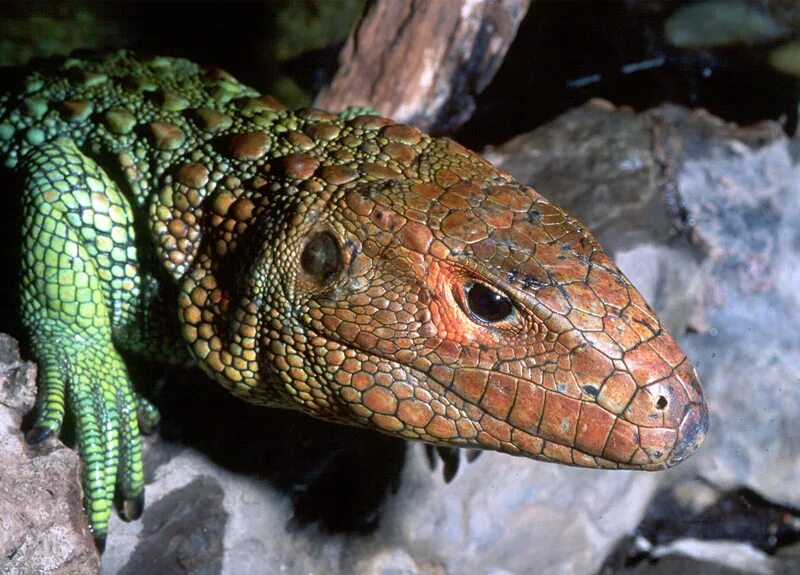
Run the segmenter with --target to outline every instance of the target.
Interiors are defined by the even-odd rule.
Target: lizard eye
[[[500,293],[493,290],[484,284],[475,282],[471,282],[464,286],[467,311],[474,317],[480,321],[486,323],[496,323],[510,318],[514,312],[514,307],[509,298]]]
[[[302,268],[315,283],[322,285],[327,285],[334,281],[343,268],[343,256],[339,243],[334,235],[328,231],[322,231],[312,236],[306,244],[301,255],[300,262]]]

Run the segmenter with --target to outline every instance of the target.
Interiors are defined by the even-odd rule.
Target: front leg
[[[67,403],[76,420],[76,435],[83,461],[84,506],[99,547],[104,543],[116,484],[123,500],[122,513],[128,519],[138,518],[143,506],[143,473],[139,424],[150,428],[158,421],[155,409],[133,391],[124,361],[112,341],[113,326],[129,323],[135,315],[140,293],[140,280],[130,206],[117,187],[96,163],[81,153],[70,139],[59,139],[35,149],[24,161],[25,186],[23,199],[22,320],[39,367],[37,418],[28,440],[35,443],[59,432]]]

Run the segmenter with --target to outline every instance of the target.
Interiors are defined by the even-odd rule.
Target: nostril
[[[659,396],[655,404],[655,405],[658,410],[662,410],[666,408],[668,404],[668,399],[664,396]]]
[[[597,398],[599,394],[599,390],[596,386],[592,385],[585,385],[581,387],[582,391],[588,395],[594,398]]]

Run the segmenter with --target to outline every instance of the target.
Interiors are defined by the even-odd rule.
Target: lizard
[[[122,518],[137,519],[145,506],[141,434],[158,424],[158,409],[132,387],[126,361],[130,356],[179,365],[195,365],[237,397],[259,405],[299,410],[313,416],[439,446],[490,450],[569,465],[610,469],[661,470],[683,461],[704,442],[709,416],[696,370],[637,291],[582,224],[532,189],[452,140],[355,109],[336,114],[309,108],[294,111],[242,84],[224,70],[170,57],[145,57],[122,50],[104,55],[75,55],[30,65],[0,97],[0,160],[18,181],[22,207],[20,317],[39,371],[35,422],[26,439],[33,445],[59,433],[66,411],[73,414],[83,470],[84,509],[99,547],[104,545],[116,489]]]

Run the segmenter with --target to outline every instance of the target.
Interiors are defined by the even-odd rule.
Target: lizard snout
[[[674,466],[687,458],[702,445],[708,426],[708,414],[701,387],[695,369],[685,357],[666,377],[653,381],[635,378],[637,389],[626,408],[620,415],[625,427],[630,433],[620,436],[619,441],[609,441],[607,457],[623,461],[626,443],[631,447],[638,445],[630,463],[649,470],[656,470]],[[665,333],[651,342],[655,347],[664,351],[677,346]],[[634,376],[654,372],[637,370],[636,365],[632,362]]]
[[[708,410],[704,403],[690,405],[684,416],[679,428],[676,443],[665,463],[669,467],[676,465],[686,459],[700,447],[703,443],[708,430],[709,422]],[[699,383],[695,375],[695,387],[699,390]]]

